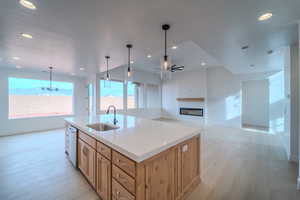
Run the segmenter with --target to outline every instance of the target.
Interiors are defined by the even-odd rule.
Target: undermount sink
[[[94,123],[96,124],[91,124],[85,125],[88,127],[97,131],[105,131],[114,130],[119,128],[118,126],[110,125],[112,124],[100,123]]]

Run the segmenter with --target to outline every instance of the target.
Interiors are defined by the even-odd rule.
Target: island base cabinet
[[[111,162],[103,156],[98,153],[97,152],[96,171],[96,190],[102,200],[111,200]]]
[[[199,184],[200,180],[200,137],[195,137],[182,143],[177,147],[177,161],[178,159],[177,166],[177,181],[176,196],[180,199],[185,196]]]
[[[145,166],[146,190],[146,200],[174,200],[175,178],[175,165],[176,167],[175,158],[175,153],[174,151],[170,151],[161,155],[160,155],[150,162]]]
[[[96,161],[95,163],[96,157],[96,152],[94,149],[84,142],[82,140],[78,139],[78,167],[82,172],[90,183],[95,187],[95,167]]]
[[[81,133],[82,140],[79,136],[78,141],[78,166],[80,170],[96,191],[102,200],[182,200],[186,199],[189,193],[194,190],[196,186],[200,183],[200,136],[196,136],[172,147],[139,163],[134,161],[117,151],[101,144],[93,145],[96,144],[96,140]]]
[[[142,183],[144,178],[145,191],[141,188],[137,189],[136,200],[181,200],[185,199],[188,195],[200,182],[200,137],[195,137],[190,139],[151,158],[138,165],[138,169],[144,168],[144,175],[143,173],[143,169],[137,177],[137,187]]]

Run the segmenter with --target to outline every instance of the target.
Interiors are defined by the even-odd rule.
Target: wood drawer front
[[[113,164],[114,164],[133,177],[135,177],[135,162],[127,158],[119,153],[115,151],[113,151],[112,160]]]
[[[124,187],[130,192],[133,194],[135,194],[135,180],[124,172],[119,168],[117,166],[113,165],[112,172],[112,176]]]
[[[95,139],[80,131],[79,132],[79,138],[88,144],[95,149],[96,149],[96,141]]]
[[[112,199],[119,200],[135,200],[135,197],[131,194],[122,186],[114,179],[112,179]]]
[[[110,160],[111,160],[111,148],[105,145],[100,142],[97,141],[97,151],[105,157]]]

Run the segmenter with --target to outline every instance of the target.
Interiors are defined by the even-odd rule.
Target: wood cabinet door
[[[180,190],[183,192],[187,190],[190,186],[190,185],[195,179],[199,174],[199,166],[200,162],[199,161],[200,157],[199,152],[199,137],[195,137],[180,145],[179,150],[181,155],[179,157],[179,170],[180,168],[179,174],[181,181],[180,186],[181,184],[181,186]]]
[[[96,152],[93,148],[88,145],[81,140],[79,138],[78,143],[78,166],[79,168],[83,173],[92,185],[95,187],[95,168]]]
[[[82,141],[79,139],[76,141],[78,142],[77,147],[77,159],[78,167],[81,171],[84,175],[85,173],[85,167],[83,165],[83,145],[84,145]]]
[[[174,200],[175,198],[174,189],[175,191],[175,151],[172,150],[162,155],[160,155],[156,158],[155,158],[150,162],[146,164],[146,200]]]
[[[97,181],[96,186],[96,190],[99,195],[100,195],[101,199],[106,200],[110,200],[111,198],[111,161],[110,161],[103,156],[98,153],[97,152],[96,167],[96,174],[97,178],[96,179]]]

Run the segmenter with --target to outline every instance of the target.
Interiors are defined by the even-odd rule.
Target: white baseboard
[[[55,127],[57,128],[53,128],[45,129],[37,130],[22,132],[12,133],[0,135],[0,137],[12,136],[19,135],[34,133],[41,132],[45,132],[54,130],[66,128],[64,127]]]
[[[300,190],[300,175],[298,178],[297,189]]]

